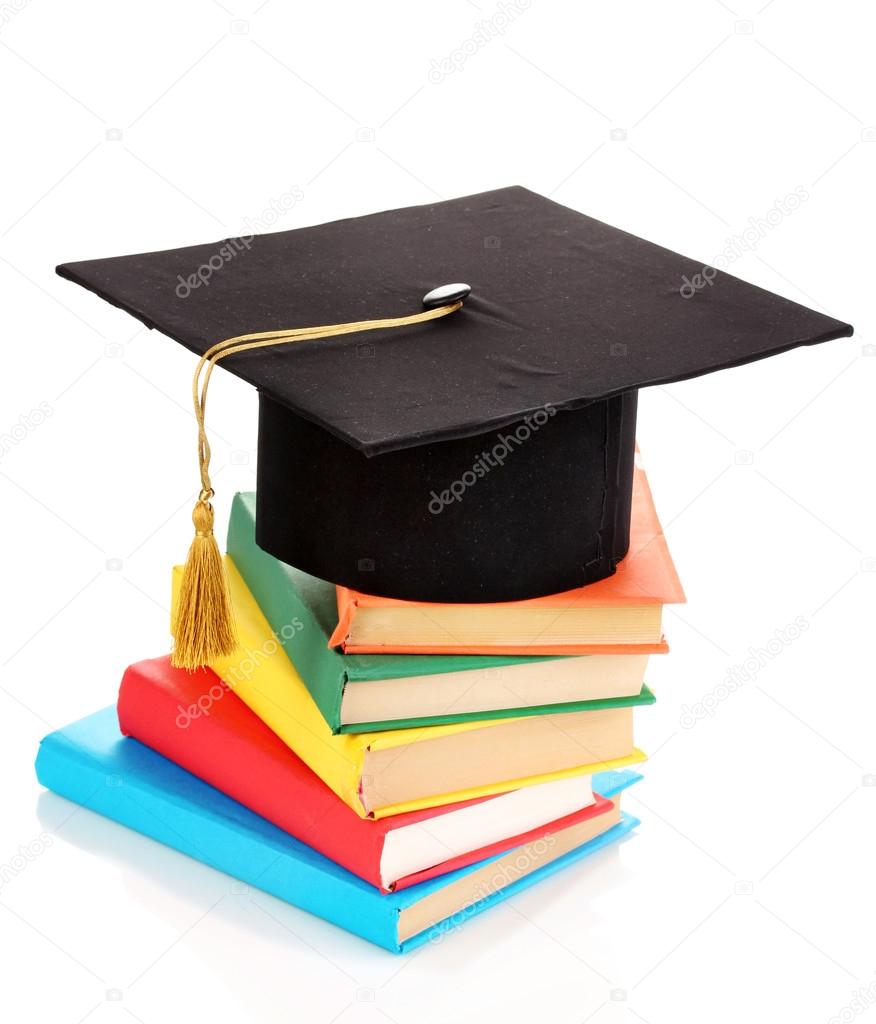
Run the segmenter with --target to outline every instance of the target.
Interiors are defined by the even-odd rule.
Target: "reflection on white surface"
[[[335,942],[344,941],[356,949],[371,949],[369,944],[337,927],[139,833],[50,792],[42,791],[37,800],[37,817],[43,829],[58,839],[97,859],[117,873],[129,897],[145,909],[174,923],[181,905],[195,911],[211,905],[210,916],[218,916],[227,911],[226,898],[235,903],[250,902],[264,912],[247,919],[246,928],[254,928],[262,938],[274,934],[279,923],[289,936],[311,945],[322,932]],[[619,850],[621,843],[609,847],[539,884],[539,904],[545,909],[562,896],[569,883],[567,876],[574,875],[579,867],[586,878],[588,862],[594,871],[612,866],[620,871]],[[492,908],[483,915],[470,919],[433,945],[454,941],[480,919],[491,914]],[[396,961],[393,955],[374,947],[374,954]],[[551,886],[551,878],[560,878],[560,884]],[[240,923],[237,913],[228,917]],[[635,832],[625,842],[635,841]]]
[[[631,878],[623,860],[636,835],[542,881],[534,904],[523,894],[476,917],[410,956],[397,957],[125,827],[46,791],[39,793],[36,813],[40,827],[55,838],[50,851],[55,895],[53,914],[70,921],[90,919],[92,938],[86,946],[72,939],[73,951],[86,963],[110,956],[119,963],[113,984],[138,1014],[163,990],[165,972],[179,973],[181,960],[189,974],[222,986],[224,1000],[249,1012],[264,999],[258,1020],[283,1020],[313,986],[313,1005],[324,1003],[326,987],[349,1001],[348,1013],[364,1013],[382,989],[401,987],[402,973],[415,972],[421,981],[447,973],[492,973],[502,949],[525,947],[527,960],[543,963],[542,974],[561,984],[560,964],[571,963],[592,982],[600,979],[600,967],[590,967],[574,947],[576,933],[602,935],[602,957],[610,957],[611,920],[600,905],[604,888],[621,889]],[[544,914],[565,922],[572,945],[548,936],[536,919]],[[268,998],[265,985],[283,985],[283,977],[291,988]],[[287,964],[267,982],[265,963]],[[101,934],[100,918],[118,921],[111,933]],[[78,879],[75,888],[63,884],[60,875]],[[225,967],[216,977],[217,961]]]
[[[3,545],[0,596],[0,1018],[18,1024],[359,1024],[543,1024],[683,1024],[850,1019],[856,993],[873,982],[873,843],[876,695],[873,679],[876,328],[872,298],[873,60],[876,4],[796,2],[535,3],[480,46],[474,33],[500,9],[495,3],[407,4],[236,2],[9,2],[0,5],[4,159],[0,207],[0,289],[6,345],[0,383],[1,435],[48,400],[52,415],[0,450]],[[531,187],[589,215],[708,260],[800,184],[810,198],[731,266],[738,276],[856,324],[857,336],[639,395],[639,438],[655,499],[690,603],[664,618],[672,653],[648,666],[658,703],[636,714],[637,743],[653,755],[627,805],[643,822],[634,840],[590,858],[475,919],[442,943],[398,959],[259,892],[235,893],[227,877],[54,797],[38,797],[31,764],[40,735],[113,702],[124,666],[168,649],[168,573],[191,539],[190,355],[51,273],[55,262],[227,238],[300,183],[305,197],[267,229],[279,230],[516,183]],[[219,374],[210,405],[221,494],[254,488],[257,396],[243,383]],[[727,674],[801,615],[810,628],[725,697]],[[430,82],[433,61],[462,52],[465,69]],[[530,259],[494,238],[475,259]],[[55,823],[60,829],[32,860],[19,853]],[[713,710],[692,725],[689,710],[712,696]]]

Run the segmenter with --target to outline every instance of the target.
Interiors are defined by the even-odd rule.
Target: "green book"
[[[338,619],[335,587],[275,559],[255,543],[255,493],[238,493],[233,500],[226,549],[281,645],[297,670],[333,733],[356,733],[542,714],[593,710],[653,703],[656,698],[644,683],[647,655],[592,655],[576,657],[413,655],[348,655],[327,646]]]

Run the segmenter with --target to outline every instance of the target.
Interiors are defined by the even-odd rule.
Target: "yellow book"
[[[632,743],[632,707],[508,719],[490,720],[372,733],[334,735],[230,559],[225,558],[241,646],[234,655],[212,662],[211,669],[359,816],[375,818],[482,797],[568,777],[628,766],[646,758]],[[176,568],[173,582],[174,604],[178,593],[181,569]]]

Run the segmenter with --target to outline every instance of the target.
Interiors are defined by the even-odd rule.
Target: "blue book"
[[[36,763],[37,779],[50,790],[396,953],[407,952],[544,877],[625,836],[639,821],[615,809],[510,851],[397,892],[386,895],[160,755],[120,732],[113,706],[50,734],[42,741]],[[594,790],[611,799],[642,776],[633,771],[613,771],[594,776]]]

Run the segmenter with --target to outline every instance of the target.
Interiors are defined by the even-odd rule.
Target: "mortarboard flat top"
[[[151,253],[64,264],[57,271],[200,354],[217,341],[243,333],[404,315],[418,310],[423,293],[448,280],[467,281],[473,290],[463,309],[444,320],[402,330],[333,338],[230,357],[222,365],[258,388],[260,392],[369,455],[441,440],[470,436],[510,424],[541,408],[571,409],[644,386],[675,381],[759,359],[794,347],[851,335],[851,326],[722,273],[688,300],[679,293],[684,281],[703,271],[702,265],[517,186],[469,197],[244,239]]]
[[[517,187],[317,226],[175,250],[65,264],[57,271],[199,353],[235,335],[403,316],[418,312],[422,294],[447,281],[466,281],[473,290],[462,308],[438,320],[398,329],[325,338],[231,355],[222,365],[258,388],[260,394],[256,542],[270,554],[315,576],[367,593],[420,601],[511,601],[574,589],[612,574],[629,547],[637,389],[721,369],[852,333],[850,326],[722,273],[686,300],[682,287],[704,268],[690,260]]]

